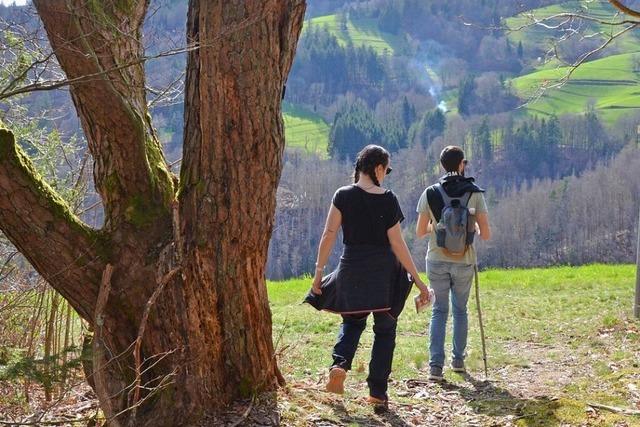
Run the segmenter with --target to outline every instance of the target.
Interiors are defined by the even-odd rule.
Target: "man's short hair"
[[[460,164],[464,159],[464,153],[461,147],[455,146],[446,146],[442,151],[440,155],[440,160],[442,165],[446,172],[457,172],[459,168]]]

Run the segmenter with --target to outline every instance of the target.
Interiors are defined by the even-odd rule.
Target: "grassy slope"
[[[503,390],[488,397],[476,396],[467,403],[475,413],[488,418],[524,414],[518,425],[558,425],[563,422],[575,425],[587,421],[586,401],[630,407],[634,404],[629,391],[640,386],[640,335],[637,322],[629,320],[635,271],[634,266],[593,266],[526,270],[490,270],[480,274],[483,308],[488,341],[490,375]],[[298,382],[319,388],[331,360],[330,355],[339,324],[337,315],[318,312],[300,303],[309,285],[308,279],[269,283],[274,323],[274,338],[277,348],[282,349],[281,367],[294,388]],[[426,411],[446,411],[435,395],[422,401],[396,394],[403,382],[410,378],[425,380],[426,374],[429,313],[418,315],[408,306],[399,321],[397,346],[392,377],[391,398],[401,405],[424,405]],[[363,336],[349,383],[363,393],[372,334],[370,325]],[[470,337],[468,364],[473,375],[479,378],[482,364],[473,297],[470,303]],[[353,416],[369,413],[362,403],[347,399],[348,412]],[[520,394],[536,393],[527,382],[539,383],[547,398],[515,398]],[[609,425],[626,417],[602,412],[596,425]],[[298,408],[284,412],[285,420],[290,416],[292,425],[305,425]],[[464,379],[447,371],[446,376],[453,388],[464,385]],[[566,383],[560,381],[565,364],[574,366],[574,374],[566,373]],[[302,396],[314,402],[325,397],[303,392]],[[638,425],[639,418],[625,418],[629,425]],[[437,387],[432,393],[455,393]],[[540,365],[543,357],[550,365]],[[526,381],[527,372],[534,376]]]
[[[543,97],[534,100],[525,108],[529,114],[549,114],[582,113],[589,102],[595,102],[595,107],[602,115],[606,122],[613,124],[621,115],[636,112],[640,105],[636,88],[638,76],[633,72],[632,57],[635,52],[640,52],[640,39],[637,32],[629,32],[610,45],[607,49],[623,53],[610,56],[584,64],[576,71],[571,80],[563,87],[546,91]],[[572,0],[567,2],[546,7],[523,13],[505,20],[509,28],[515,29],[532,22],[533,18],[538,19],[561,13],[574,12],[609,21],[616,15],[615,9],[605,0]],[[517,94],[525,100],[530,99],[543,84],[552,85],[568,72],[568,68],[562,67],[556,61],[539,65],[538,71],[514,79],[513,84]],[[510,32],[509,37],[514,44],[522,41],[525,50],[534,47],[549,47],[551,39],[559,37],[554,31],[539,25],[533,25],[518,31]],[[592,34],[598,32],[609,33],[621,28],[601,23],[582,21],[581,34]]]
[[[562,87],[545,91],[543,96],[533,102],[527,107],[530,112],[548,114],[554,112],[558,114],[583,112],[588,102],[595,102],[595,108],[601,112],[606,121],[611,123],[622,115],[636,111],[640,106],[638,75],[633,70],[633,57],[640,54],[630,53],[611,56],[583,64],[574,72],[570,80]],[[568,72],[568,68],[564,67],[555,69],[543,70],[513,79],[513,85],[519,95],[524,98],[532,97],[543,84],[552,85]]]
[[[338,15],[328,15],[326,16],[317,17],[305,22],[305,28],[311,25],[326,28],[331,33],[335,35],[341,45],[346,45],[349,41],[355,46],[363,46],[372,47],[377,53],[393,55],[395,51],[402,49],[403,45],[403,41],[402,37],[380,31],[377,26],[377,22],[373,19],[360,19],[348,20],[346,30],[344,32],[340,26]]]
[[[341,30],[338,15],[328,15],[311,19],[305,23],[305,29],[310,25],[326,28],[337,37],[340,44],[344,46],[350,42],[355,46],[365,46],[372,47],[378,54],[393,55],[395,51],[402,48],[404,42],[400,36],[382,32],[378,30],[376,20],[370,19],[348,20],[346,31]],[[285,104],[283,109],[287,146],[293,148],[303,148],[310,152],[315,152],[322,155],[326,155],[330,126],[318,115],[291,104]]]
[[[292,148],[303,149],[309,152],[315,153],[326,156],[329,137],[330,127],[320,116],[289,103],[283,104],[283,116],[285,127],[285,138],[287,147]]]

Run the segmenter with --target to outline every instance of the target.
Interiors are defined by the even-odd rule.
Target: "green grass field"
[[[591,35],[595,33],[602,33],[602,38],[618,31],[622,27],[614,25],[609,25],[604,22],[615,22],[621,20],[614,7],[607,0],[572,0],[566,2],[528,11],[505,20],[506,26],[512,30],[517,30],[509,33],[509,39],[514,43],[522,42],[525,49],[536,48],[548,48],[552,39],[559,37],[553,30],[542,25],[532,24],[537,20],[544,19],[562,13],[574,13],[591,17],[603,22],[596,22],[587,20],[580,20],[572,26],[585,35]],[[611,47],[616,48],[623,52],[637,52],[639,39],[636,32],[629,32],[612,43]],[[566,16],[545,22],[547,26],[556,25],[565,20]]]
[[[404,48],[405,44],[402,37],[379,31],[375,19],[354,19],[347,21],[346,28],[342,28],[338,15],[328,15],[314,18],[305,22],[303,30],[312,26],[325,28],[337,37],[339,43],[344,46],[351,42],[354,46],[364,46],[373,48],[379,55],[391,55]],[[288,148],[301,148],[311,152],[326,156],[330,127],[321,117],[309,111],[294,105],[285,103],[283,107],[283,114],[285,125],[285,134]]]
[[[347,21],[345,30],[340,23],[339,16],[334,14],[314,18],[305,22],[305,27],[314,26],[325,28],[331,33],[335,35],[339,43],[344,46],[350,42],[355,46],[365,46],[373,48],[378,54],[392,55],[397,51],[402,50],[405,45],[403,37],[383,32],[378,29],[375,19],[352,19]]]
[[[425,382],[428,367],[427,334],[430,313],[416,314],[409,304],[400,318],[391,387],[394,415],[410,425],[425,425],[445,418],[451,422],[437,425],[466,425],[474,420],[483,425],[506,425],[507,421],[517,425],[640,425],[640,417],[626,416],[603,411],[591,412],[586,403],[597,403],[629,408],[640,404],[640,339],[639,322],[631,319],[635,271],[634,266],[590,265],[592,266],[523,270],[488,270],[480,274],[482,300],[488,346],[490,383],[480,383],[482,362],[474,299],[470,300],[470,327],[468,361],[471,376],[465,378],[447,371],[445,385],[430,385]],[[331,359],[331,351],[339,326],[338,316],[322,312],[300,303],[310,285],[310,279],[283,281],[268,284],[274,323],[274,341],[280,356],[280,366],[290,384],[283,398],[286,402],[282,417],[285,425],[317,425],[309,421],[319,417],[331,425],[408,425],[399,422],[363,424],[358,420],[372,416],[372,412],[359,398],[367,393],[365,382],[372,339],[371,325],[365,332],[347,383],[349,390],[344,400],[337,401],[321,391]]]
[[[327,156],[327,149],[329,138],[330,127],[320,116],[289,103],[283,103],[283,116],[285,127],[285,140],[288,148],[303,149],[310,153],[316,153],[322,156]]]
[[[637,112],[640,107],[640,90],[638,86],[638,73],[634,71],[634,58],[640,57],[640,53],[631,53],[611,56],[601,59],[585,63],[575,70],[569,81],[561,87],[545,90],[542,96],[532,101],[526,108],[531,113],[552,114],[579,113],[584,112],[588,103],[593,102],[596,110],[600,112],[605,120],[611,124],[622,115]],[[565,67],[539,71],[513,79],[512,84],[518,95],[525,100],[534,96],[541,87],[555,84],[570,70]]]

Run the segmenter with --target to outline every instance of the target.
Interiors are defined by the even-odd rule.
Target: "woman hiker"
[[[389,153],[380,146],[368,145],[358,155],[355,165],[354,184],[338,189],[334,195],[319,247],[315,274],[311,291],[305,301],[317,308],[341,314],[343,320],[333,352],[333,363],[330,369],[326,391],[343,394],[346,374],[350,369],[362,333],[365,328],[368,315],[373,312],[374,322],[374,339],[367,381],[369,388],[368,402],[375,405],[387,406],[388,401],[387,388],[395,345],[397,318],[410,291],[412,282],[407,276],[407,271],[419,289],[422,302],[429,302],[429,289],[420,278],[407,246],[402,236],[400,224],[404,217],[396,197],[393,192],[382,187],[385,176],[391,172]],[[324,268],[335,242],[339,227],[342,226],[344,249],[338,266],[334,272],[323,278]]]

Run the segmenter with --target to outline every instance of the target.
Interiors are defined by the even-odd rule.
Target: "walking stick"
[[[479,283],[478,272],[478,268],[477,264],[474,265],[475,287],[475,292],[479,323],[482,347],[483,357],[485,376],[485,380],[487,380],[488,376],[487,357],[485,337],[483,324],[482,313],[480,303]]]

